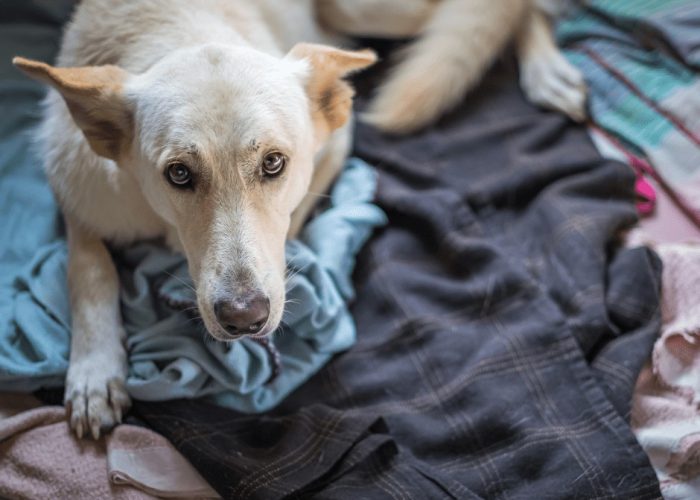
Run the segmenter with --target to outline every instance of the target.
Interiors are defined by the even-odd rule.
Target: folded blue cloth
[[[134,399],[159,400],[205,396],[217,403],[244,412],[258,412],[270,409],[317,371],[333,354],[351,347],[355,340],[355,326],[346,304],[353,296],[351,277],[355,256],[374,228],[385,223],[387,217],[371,202],[376,185],[375,172],[361,160],[351,159],[332,190],[329,207],[309,222],[298,240],[287,242],[286,255],[291,277],[288,283],[288,303],[280,330],[274,334],[273,341],[281,357],[281,372],[271,380],[273,364],[265,348],[251,339],[228,344],[217,342],[206,336],[203,326],[185,312],[171,308],[172,300],[193,300],[185,258],[152,243],[142,243],[114,253],[121,280],[122,315],[127,334],[130,368],[126,386]],[[2,257],[14,255],[13,246],[24,249],[19,254],[28,255],[25,246],[36,244],[36,229],[51,233],[57,213],[49,194],[35,179],[32,185],[41,203],[10,206],[7,199],[1,203],[10,216],[11,236],[0,242],[0,266],[7,272],[16,274],[12,280],[6,275],[0,282],[0,310],[7,314],[0,326],[0,390],[31,391],[38,388],[62,385],[68,364],[70,312],[66,283],[66,244],[61,237],[48,244],[39,243],[31,261],[23,267],[2,265]],[[12,223],[15,217],[25,219],[28,212],[43,225]],[[0,170],[3,186],[10,184],[13,170]],[[14,189],[24,190],[20,181]]]

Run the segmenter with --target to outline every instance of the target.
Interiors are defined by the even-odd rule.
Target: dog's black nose
[[[266,296],[259,292],[251,292],[232,299],[226,299],[217,301],[214,306],[214,310],[216,317],[219,322],[229,333],[236,334],[254,334],[260,331],[267,321],[269,314],[269,300]]]

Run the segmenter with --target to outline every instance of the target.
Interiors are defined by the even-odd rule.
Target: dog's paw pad
[[[586,120],[586,109],[587,89],[584,78],[580,71],[569,63],[561,53],[555,52],[546,57],[534,57],[524,61],[521,67],[521,87],[530,101],[543,107],[563,112],[575,121],[580,122]]]
[[[110,429],[121,422],[122,416],[130,406],[130,399],[125,389],[124,374],[120,373],[111,373],[103,368],[84,364],[70,367],[67,379],[65,401],[68,410],[70,426],[80,439],[89,433],[95,439],[99,439],[101,432]]]

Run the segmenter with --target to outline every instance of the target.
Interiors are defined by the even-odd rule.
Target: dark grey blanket
[[[522,98],[513,64],[502,63],[467,102],[432,129],[409,138],[390,139],[365,126],[358,127],[356,153],[381,169],[378,202],[390,217],[390,225],[373,239],[359,259],[356,273],[357,299],[353,309],[358,326],[359,344],[337,358],[273,412],[263,416],[245,416],[198,402],[136,403],[136,414],[175,444],[225,498],[309,498],[660,498],[657,480],[628,423],[631,394],[638,371],[648,355],[658,328],[660,261],[647,249],[620,250],[615,241],[621,230],[634,224],[633,173],[624,165],[601,159],[584,131],[557,114],[537,111]]]

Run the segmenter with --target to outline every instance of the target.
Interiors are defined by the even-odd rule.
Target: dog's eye
[[[192,181],[192,175],[190,171],[184,164],[177,162],[170,164],[167,168],[167,177],[170,182],[175,186],[181,188],[190,186]]]
[[[287,159],[282,153],[276,152],[270,152],[265,155],[262,166],[263,171],[266,176],[274,176],[279,175],[284,168],[286,164]]]

